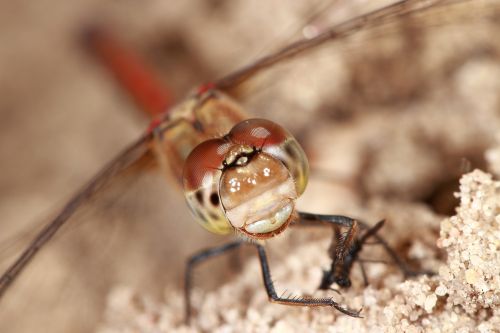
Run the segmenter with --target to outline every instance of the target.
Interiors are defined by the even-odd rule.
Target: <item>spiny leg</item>
[[[356,239],[351,242],[352,245],[347,250],[343,259],[340,263],[333,259],[330,269],[323,272],[323,277],[319,287],[321,289],[329,289],[332,284],[335,283],[343,288],[347,288],[351,286],[350,273],[353,265],[356,261],[360,264],[363,276],[365,286],[368,285],[368,280],[363,266],[358,256],[362,249],[365,242],[371,237],[377,234],[384,224],[384,220],[380,221],[374,226],[370,228]],[[337,239],[337,247],[341,246]]]
[[[381,259],[372,259],[358,258],[358,262],[363,263],[372,263],[388,265],[396,265],[394,264],[396,263]]]
[[[331,247],[329,251],[332,258],[336,263],[342,262],[347,252],[351,247],[356,238],[358,231],[358,221],[349,217],[341,215],[327,215],[299,212],[299,215],[301,220],[298,225],[306,226],[311,225],[315,225],[327,223],[333,226],[335,235],[337,242],[335,247]],[[345,233],[341,233],[339,227],[347,227],[348,229]]]
[[[387,242],[384,238],[377,234],[377,232],[381,227],[376,230],[372,230],[378,225],[376,225],[372,228],[367,227],[369,226],[361,221],[360,224],[365,228],[369,228],[366,234],[364,236],[364,243],[371,237],[375,238],[378,244],[382,246],[386,252],[391,258],[396,266],[400,269],[406,279],[408,277],[413,277],[421,275],[428,275],[430,276],[435,275],[435,272],[427,270],[414,270],[408,267],[408,266],[404,261],[394,250]]]
[[[359,250],[361,250],[362,246],[366,244],[368,238],[376,234],[381,228],[385,222],[386,221],[382,220],[377,223],[374,227],[369,229],[360,239],[360,243],[361,243]],[[363,280],[364,286],[367,287],[369,286],[368,278],[364,265],[365,262],[370,262],[370,260],[366,260],[360,259],[358,256],[358,264],[359,264]]]
[[[358,221],[350,217],[339,215],[329,215],[315,214],[303,212],[298,212],[301,219],[297,225],[306,226],[312,226],[323,225],[327,223],[333,226],[335,242],[332,243],[328,251],[332,260],[331,269],[323,272],[323,276],[319,288],[323,290],[331,289],[330,286],[335,282],[344,287],[349,287],[351,283],[348,275],[343,272],[350,270],[353,261],[352,254],[358,252]],[[340,227],[346,227],[349,229],[344,233],[340,232]],[[337,274],[339,269],[341,269],[341,274]]]
[[[362,274],[363,282],[364,286],[367,287],[369,286],[368,278],[364,264],[367,263],[372,263],[388,265],[397,265],[393,262],[390,262],[385,260],[369,259],[358,258],[357,262],[359,265]],[[367,243],[364,244],[367,245]]]
[[[275,290],[270,271],[266,253],[264,247],[258,244],[253,244],[257,249],[259,256],[264,284],[270,301],[276,303],[287,305],[304,306],[314,307],[327,306],[332,307],[343,313],[353,317],[361,318],[360,314],[361,310],[356,311],[343,307],[331,298],[315,298],[293,297],[279,297]]]
[[[366,287],[370,286],[369,285],[367,274],[364,266],[363,261],[358,261],[362,275],[363,281],[364,286]]]
[[[360,265],[362,272],[365,285],[367,285],[367,279],[366,274],[364,271],[363,262],[358,257],[359,254],[368,240],[372,237],[376,239],[378,244],[383,246],[384,249],[392,259],[394,263],[403,273],[405,277],[415,276],[423,274],[433,274],[433,272],[425,271],[417,271],[411,270],[399,256],[378,233],[383,226],[385,222],[384,220],[380,221],[372,227],[370,227],[362,222],[358,223],[368,230],[353,242],[352,246],[347,253],[344,259],[343,266],[337,266],[333,261],[330,271],[325,272],[321,286],[326,289],[328,283],[332,281],[337,283],[340,287],[350,287],[350,281],[349,276],[353,264],[357,261]],[[365,262],[369,262],[366,259]]]
[[[379,236],[377,233],[383,225],[384,221],[378,222],[375,226],[371,227],[361,221],[346,216],[336,215],[327,215],[298,212],[301,219],[298,223],[292,224],[295,226],[325,226],[326,223],[334,226],[334,232],[339,233],[338,227],[348,227],[349,229],[345,234],[343,241],[341,237],[339,242],[333,244],[329,251],[332,258],[332,265],[330,271],[325,271],[320,285],[320,289],[328,289],[333,282],[338,282],[342,285],[348,287],[350,284],[349,275],[350,266],[357,260],[357,256],[361,249],[371,237],[377,240],[377,244],[382,245],[384,249],[403,273],[406,278],[423,274],[432,275],[436,273],[426,270],[420,271],[416,271],[409,268],[404,261],[388,244],[383,237]],[[363,229],[368,230],[360,238],[356,239],[353,230],[353,225],[355,221]],[[334,274],[335,269],[343,269],[344,272],[343,277],[336,277],[340,281],[335,281]],[[343,254],[342,261],[337,260],[337,254]],[[350,239],[350,244],[344,241]],[[337,239],[340,236],[336,235]]]
[[[341,215],[333,215],[317,214],[305,212],[299,212],[300,222],[293,224],[299,226],[314,226],[323,225],[326,223],[342,227],[351,227],[356,220],[350,217]]]
[[[203,250],[190,257],[187,263],[185,274],[185,282],[184,286],[185,300],[185,319],[186,323],[189,323],[191,315],[191,300],[192,278],[192,272],[195,266],[195,265],[208,259],[225,253],[229,251],[240,247],[245,242],[241,241],[236,241],[234,242],[228,243],[221,246]]]
[[[323,225],[327,223],[333,226],[336,235],[335,236],[339,242],[337,247],[335,249],[331,248],[330,251],[332,254],[332,259],[338,260],[342,260],[348,250],[356,238],[358,231],[358,221],[349,217],[341,215],[330,215],[316,214],[304,212],[299,212],[300,222],[293,225],[302,226],[314,226]],[[339,227],[346,227],[349,229],[344,234],[340,233]]]

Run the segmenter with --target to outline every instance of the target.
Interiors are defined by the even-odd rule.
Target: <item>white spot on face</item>
[[[246,177],[246,181],[249,185],[250,184],[256,185],[257,183],[255,178],[253,177],[248,177],[247,179]]]
[[[269,177],[271,173],[271,172],[270,168],[266,167],[263,169],[263,173],[265,177]]]
[[[229,181],[230,187],[230,192],[234,193],[235,192],[239,191],[241,187],[241,183],[235,178],[231,178]]]

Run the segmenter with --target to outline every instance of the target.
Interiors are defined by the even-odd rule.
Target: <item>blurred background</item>
[[[241,1],[74,1],[11,1],[0,3],[0,151],[0,266],[3,270],[37,229],[41,228],[88,179],[142,133],[149,123],[130,98],[118,87],[110,74],[81,46],[81,32],[91,25],[99,24],[144,58],[178,101],[197,85],[228,73],[299,38],[392,1],[263,1],[258,4]],[[494,141],[499,128],[500,71],[498,25],[498,1],[465,2],[457,6],[393,20],[380,28],[371,28],[340,43],[332,43],[275,68],[238,90],[236,96],[241,98],[250,114],[278,121],[298,137],[311,159],[311,182],[300,207],[319,213],[337,213],[364,217],[375,222],[374,208],[410,202],[425,206],[434,214],[453,214],[458,177],[470,168],[485,167],[484,152]],[[163,288],[179,288],[186,256],[198,249],[225,241],[205,232],[192,221],[176,186],[150,170],[119,180],[87,206],[38,258],[0,303],[0,331],[9,332],[48,331],[90,332],[101,319],[109,287],[124,283],[161,297]],[[235,264],[231,257],[199,275],[207,289],[223,281],[227,274],[223,267]],[[395,221],[390,239],[404,254],[411,246],[412,229]],[[432,245],[439,226],[428,226],[426,243]]]

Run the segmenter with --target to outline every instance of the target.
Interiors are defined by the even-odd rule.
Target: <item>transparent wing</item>
[[[183,199],[175,189],[176,184],[167,182],[164,175],[159,171],[149,147],[150,136],[146,135],[119,155],[74,196],[53,219],[34,226],[2,242],[1,270],[9,269],[2,279],[2,286],[6,292],[2,301],[1,324],[6,331],[31,331],[41,327],[48,331],[62,331],[73,330],[88,331],[95,328],[111,287],[123,284],[134,286],[143,291],[161,294],[162,287],[167,283],[180,280],[187,248],[172,241],[185,236],[189,242],[199,243],[209,236],[190,221],[187,210],[176,208],[183,205]],[[17,277],[12,286],[7,285],[13,277]]]
[[[293,70],[301,60],[305,62],[325,56],[335,57],[335,52],[361,53],[369,47],[375,52],[380,52],[381,47],[377,45],[381,39],[387,40],[392,37],[393,41],[406,44],[393,51],[401,53],[393,55],[401,56],[404,51],[409,52],[411,47],[416,54],[420,51],[418,42],[423,41],[431,34],[438,34],[440,30],[449,30],[454,28],[458,31],[466,32],[468,27],[488,24],[497,17],[499,9],[499,1],[491,0],[479,1],[457,0],[403,0],[399,1],[372,2],[372,7],[364,4],[358,8],[354,5],[353,13],[344,15],[335,15],[342,9],[340,5],[350,6],[342,1],[334,1],[335,6],[326,7],[323,13],[306,18],[307,25],[302,27],[302,34],[292,42],[229,74],[213,82],[215,87],[235,94],[242,98],[247,94],[251,99],[262,90],[267,90],[278,82],[277,77],[284,81],[297,75]],[[320,66],[311,66],[308,70],[322,71]],[[472,39],[472,34],[463,36],[463,40]],[[453,45],[457,40],[449,40],[449,45]]]
[[[4,293],[8,287],[34,257],[37,253],[58,231],[78,209],[91,199],[116,176],[124,172],[133,165],[140,162],[142,158],[152,159],[150,155],[149,142],[152,137],[150,133],[133,144],[108,165],[83,187],[78,193],[74,195],[51,222],[47,224],[43,228],[30,243],[20,256],[7,270],[0,278],[0,296]]]
[[[73,196],[54,218],[31,227],[30,232],[23,232],[9,243],[2,258],[2,270],[9,269],[2,277],[2,288],[4,292],[9,287],[2,305],[2,324],[6,330],[20,331],[36,329],[36,326],[62,329],[73,320],[76,313],[85,313],[85,317],[90,319],[95,318],[92,314],[94,306],[98,306],[99,302],[94,302],[98,294],[113,278],[112,259],[107,252],[114,244],[113,240],[117,233],[121,234],[117,242],[123,242],[124,237],[123,232],[130,232],[134,227],[134,223],[117,227],[116,216],[113,216],[113,206],[120,206],[121,198],[127,193],[121,193],[140,179],[139,174],[134,175],[130,173],[138,163],[149,164],[148,145],[146,138],[142,138],[107,166],[85,186]],[[10,282],[22,272],[21,277],[10,287]],[[52,308],[53,316],[48,314],[45,308]],[[88,328],[84,322],[80,322],[82,329]],[[57,323],[54,327],[49,323]]]

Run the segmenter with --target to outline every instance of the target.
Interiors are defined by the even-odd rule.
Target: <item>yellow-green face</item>
[[[305,154],[293,136],[277,124],[264,119],[251,119],[239,123],[224,137],[206,141],[195,148],[186,161],[183,179],[186,198],[192,212],[200,224],[211,232],[225,234],[235,230],[252,239],[267,239],[284,231],[294,217],[295,201],[304,191],[307,184],[308,164]]]

